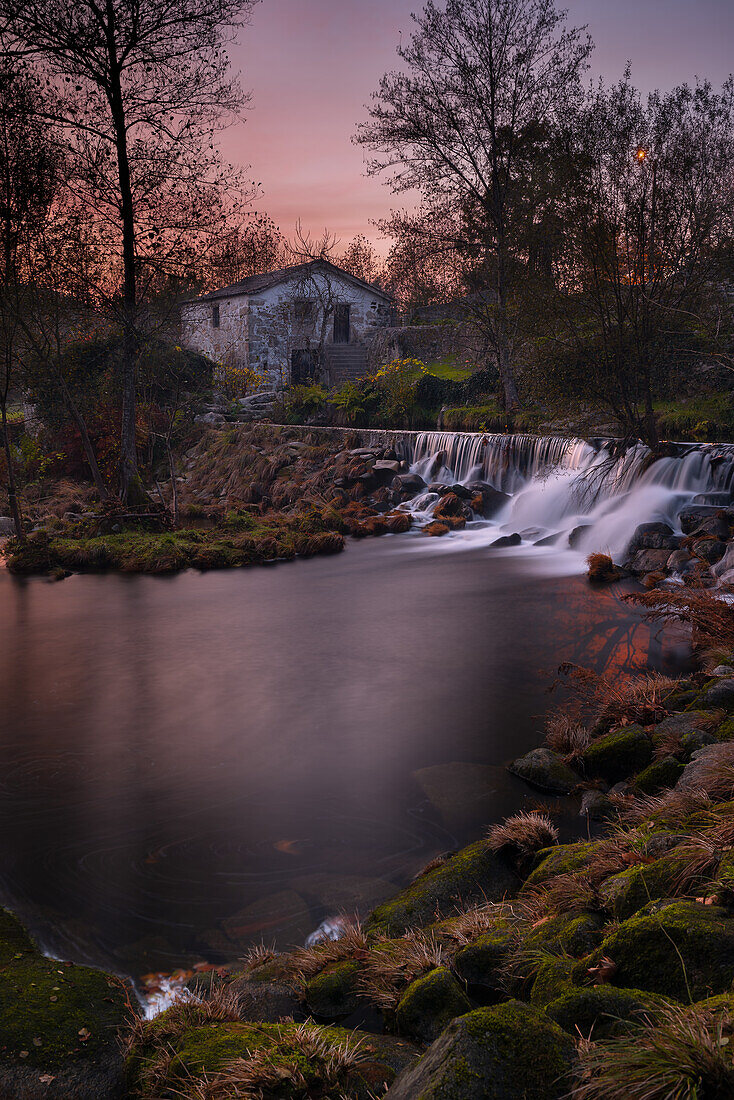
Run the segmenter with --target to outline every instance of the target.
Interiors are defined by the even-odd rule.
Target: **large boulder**
[[[549,1004],[546,1009],[546,1015],[575,1038],[579,1036],[592,1037],[594,1041],[624,1035],[632,1031],[647,1019],[653,1019],[665,1006],[665,1000],[647,992],[635,989],[622,989],[607,985],[579,988],[567,992]]]
[[[385,1095],[386,1100],[559,1100],[569,1092],[569,1075],[575,1059],[575,1045],[571,1036],[537,1010],[518,1001],[510,1001],[492,1008],[480,1008],[454,1020],[433,1044],[419,1062],[402,1073]]]
[[[595,740],[584,753],[582,759],[585,772],[588,776],[600,777],[612,784],[628,778],[645,768],[652,760],[653,749],[651,740],[639,725],[633,725],[615,730],[606,735]]]
[[[62,963],[36,955],[20,954],[0,970],[0,1095],[5,1100],[110,1100],[125,1095],[123,1037],[132,1021],[131,1004],[135,1004],[134,994],[116,977],[91,968]]]
[[[607,878],[600,887],[601,897],[616,919],[625,920],[641,910],[651,901],[671,897],[684,892],[680,887],[690,867],[690,856],[677,854],[675,849],[651,863],[635,865]]]
[[[675,535],[672,528],[665,522],[649,522],[638,525],[629,544],[627,552],[630,559],[641,550],[667,550],[668,554],[679,547],[681,541],[680,537]]]
[[[478,505],[481,501],[481,512],[484,518],[490,518],[498,512],[510,498],[508,494],[503,492],[486,482],[480,481],[475,481],[467,484],[466,488],[471,491],[472,499]]]
[[[713,573],[722,583],[729,584],[734,583],[734,542],[730,542],[727,546],[725,553],[721,558],[713,567]]]
[[[458,908],[484,901],[500,901],[517,893],[519,879],[512,869],[495,854],[486,840],[480,840],[462,850],[435,868],[419,876],[409,887],[375,909],[365,925],[371,931],[378,931],[391,936],[401,935],[413,927],[426,925],[441,917],[447,917]]]
[[[615,964],[608,980],[615,986],[642,989],[687,1003],[726,991],[730,987],[734,970],[734,922],[724,908],[691,901],[649,903],[645,910],[621,924],[580,967],[593,968],[603,957]]]
[[[394,491],[414,495],[420,492],[426,488],[426,483],[420,475],[413,473],[397,474],[392,480],[391,486]]]
[[[722,678],[710,686],[698,697],[697,706],[701,709],[708,710],[721,709],[728,712],[734,712],[734,679]]]
[[[624,564],[626,569],[635,574],[644,575],[650,573],[664,572],[667,568],[667,563],[671,553],[666,549],[641,549],[633,554],[629,555]]]
[[[705,746],[695,751],[676,784],[676,789],[684,791],[703,790],[715,797],[730,798],[734,782],[734,742],[724,742]]]
[[[305,991],[306,1006],[312,1014],[320,1019],[338,1020],[350,1015],[359,1006],[358,991],[358,983],[360,968],[358,960],[346,959],[329,965],[307,983]]]
[[[396,1023],[400,1033],[426,1044],[433,1042],[453,1019],[471,1011],[471,1003],[456,979],[446,967],[439,967],[412,982],[403,995],[396,1009]]]
[[[511,773],[523,779],[533,787],[550,793],[567,794],[576,787],[582,778],[568,766],[559,755],[546,747],[540,746],[512,762],[507,768]]]
[[[455,761],[445,764],[434,765],[415,771],[413,776],[434,808],[438,810],[445,825],[453,832],[459,832],[477,823],[491,820],[496,800],[496,794],[499,784],[506,781],[504,769],[494,766]]]
[[[525,886],[532,889],[541,886],[556,876],[574,873],[585,869],[589,860],[599,847],[599,843],[590,841],[556,846],[542,850],[537,854],[535,866],[531,873],[527,876]]]

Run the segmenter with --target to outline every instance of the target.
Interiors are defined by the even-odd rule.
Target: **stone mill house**
[[[248,278],[181,304],[182,341],[186,347],[205,355],[217,363],[252,368],[263,378],[263,384],[269,388],[316,381],[332,386],[368,373],[368,348],[375,331],[391,324],[394,309],[391,296],[323,259]]]

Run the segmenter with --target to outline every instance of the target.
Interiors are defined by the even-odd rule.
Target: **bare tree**
[[[298,221],[295,237],[289,246],[290,261],[302,269],[293,282],[287,307],[293,314],[292,321],[293,335],[299,334],[307,345],[306,351],[312,355],[317,373],[323,377],[326,371],[326,361],[325,350],[329,328],[333,323],[338,306],[345,303],[342,281],[335,266],[335,257],[339,242],[335,236],[325,229],[321,237],[315,239]]]
[[[145,497],[139,478],[135,441],[136,415],[136,366],[143,286],[150,273],[159,273],[168,253],[203,215],[209,217],[211,189],[221,182],[220,162],[213,138],[223,119],[240,108],[244,97],[230,76],[226,47],[228,32],[246,22],[255,0],[73,0],[0,0],[0,20],[7,50],[37,59],[51,84],[62,89],[62,99],[51,120],[68,134],[74,146],[78,192],[96,210],[120,269],[108,301],[119,301],[119,317],[123,332],[120,494],[132,503]]]
[[[359,128],[356,140],[376,154],[368,169],[372,173],[391,171],[390,182],[397,193],[418,189],[430,209],[438,202],[466,215],[474,240],[473,273],[482,271],[489,290],[487,317],[507,408],[517,406],[518,394],[511,351],[510,314],[517,243],[513,238],[514,211],[526,168],[522,158],[537,130],[561,117],[580,93],[580,79],[592,47],[590,39],[577,29],[568,29],[553,0],[447,0],[443,8],[428,0],[408,44],[397,49],[404,69],[384,75],[370,107],[370,120]]]

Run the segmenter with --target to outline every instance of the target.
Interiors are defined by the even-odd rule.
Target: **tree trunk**
[[[504,409],[508,412],[516,410],[519,405],[519,395],[512,367],[508,332],[507,313],[507,284],[504,249],[504,232],[500,231],[499,236],[497,260],[497,293],[498,305],[496,330],[497,362],[503,393]]]
[[[115,52],[115,42],[109,40],[111,81],[109,99],[115,134],[122,231],[123,287],[123,339],[120,480],[121,499],[130,504],[148,502],[139,478],[136,448],[136,404],[137,354],[136,311],[137,307],[136,278],[135,220],[127,139],[127,131],[119,68]]]
[[[21,542],[25,541],[26,535],[17,493],[8,422],[6,405],[3,401],[0,411],[7,471],[9,505],[17,537]]]

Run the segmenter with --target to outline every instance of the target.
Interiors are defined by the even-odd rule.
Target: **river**
[[[366,909],[405,882],[435,855],[473,838],[488,823],[533,800],[532,792],[505,772],[506,761],[539,743],[554,670],[565,659],[605,668],[668,667],[686,658],[683,647],[669,644],[621,599],[622,588],[592,589],[579,575],[549,575],[541,559],[476,546],[447,554],[447,542],[399,536],[350,544],[343,555],[273,567],[158,578],[105,575],[74,576],[61,583],[0,575],[0,839],[0,901],[24,916],[48,952],[134,974],[202,959],[235,959],[250,942],[296,943],[338,910]]]

